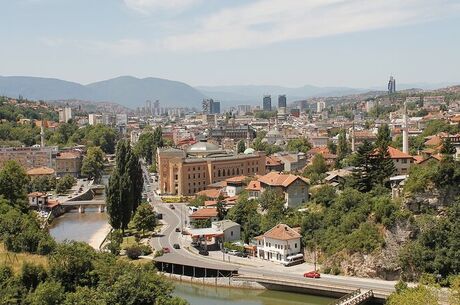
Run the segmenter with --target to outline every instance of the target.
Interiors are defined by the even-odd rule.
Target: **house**
[[[305,154],[301,152],[297,153],[291,153],[282,152],[274,154],[276,155],[274,156],[279,159],[283,165],[283,166],[282,170],[286,172],[290,172],[302,170],[302,169],[307,163],[307,159]]]
[[[56,156],[56,173],[58,177],[62,177],[66,175],[70,175],[77,178],[80,174],[82,163],[82,154],[78,151],[75,150],[71,151],[67,151],[59,152]]]
[[[394,164],[396,171],[397,175],[403,175],[407,174],[411,165],[414,164],[415,160],[412,156],[406,153],[405,153],[400,150],[390,146],[388,146],[388,153]]]
[[[260,181],[254,180],[250,182],[246,188],[246,190],[248,193],[248,199],[258,199],[261,193],[261,185]]]
[[[195,227],[195,223],[197,222],[204,221],[208,221],[211,223],[219,220],[218,217],[218,213],[217,208],[201,208],[192,213],[189,217],[189,223],[191,228]]]
[[[48,196],[46,193],[38,192],[33,192],[28,194],[29,206],[36,208],[38,208],[42,207],[46,205],[48,201]]]
[[[239,176],[235,177],[229,178],[225,180],[226,184],[225,189],[227,196],[232,197],[233,197],[239,194],[244,188],[244,180],[248,177],[244,176]]]
[[[211,227],[218,231],[222,231],[223,233],[223,240],[224,242],[228,242],[238,240],[242,239],[241,238],[241,228],[240,224],[237,223],[230,220],[223,220],[221,221],[216,221],[212,222]]]
[[[285,201],[285,207],[295,207],[303,203],[308,201],[308,180],[300,176],[295,175],[291,174],[283,174],[275,172],[271,172],[259,178],[259,180],[262,194],[266,189],[271,189],[275,190],[278,194],[284,197]]]
[[[292,256],[301,254],[301,236],[297,230],[295,230],[284,224],[279,224],[260,236],[256,237],[257,243],[257,253],[258,257],[275,262],[286,264]]]
[[[267,156],[266,159],[266,170],[267,172],[274,171],[283,171],[284,169],[284,165],[279,158],[273,155],[271,156]]]
[[[346,169],[339,169],[335,170],[326,172],[327,176],[324,180],[327,181],[325,182],[334,186],[343,186],[345,183],[346,176],[347,177],[352,175],[352,170]]]

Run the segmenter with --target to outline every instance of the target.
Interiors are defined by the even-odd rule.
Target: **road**
[[[396,282],[391,281],[343,276],[338,276],[323,274],[321,279],[311,279],[303,278],[303,272],[311,270],[305,270],[301,272],[285,267],[276,265],[252,266],[233,263],[225,263],[231,265],[237,269],[240,274],[251,276],[259,276],[272,277],[277,279],[309,281],[326,285],[341,286],[353,289],[359,288],[376,290],[386,292],[390,292],[394,291],[394,286]],[[172,245],[177,244],[184,245],[184,240],[181,236],[181,232],[175,232],[176,228],[181,228],[181,219],[184,226],[188,208],[185,204],[173,204],[174,209],[171,209],[169,204],[162,203],[160,198],[153,192],[149,192],[148,195],[156,211],[163,214],[163,221],[164,225],[160,235],[151,239],[151,245],[157,250],[167,246],[172,252],[185,258],[190,262],[197,261],[211,263],[216,263],[216,259],[199,255],[181,247],[180,249],[174,249]],[[152,185],[152,189],[157,186]],[[245,259],[250,263],[250,259]]]

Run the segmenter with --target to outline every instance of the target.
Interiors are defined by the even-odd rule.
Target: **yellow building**
[[[220,149],[217,145],[206,142],[198,142],[187,149],[186,151],[177,149],[167,148],[158,149],[157,154],[157,158],[160,188],[161,194],[182,195],[193,195],[198,192],[205,189],[207,185],[221,181],[231,177],[242,175],[248,176],[265,174],[265,154],[261,152],[257,152],[249,151],[245,154],[232,154]]]

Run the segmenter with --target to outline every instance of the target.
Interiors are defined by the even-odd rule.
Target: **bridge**
[[[93,207],[97,207],[99,212],[104,212],[106,204],[105,200],[83,200],[81,201],[67,201],[62,203],[61,205],[65,207],[73,208],[77,208],[79,212],[80,213],[84,213],[86,208]]]
[[[263,275],[246,275],[240,274],[232,279],[236,280],[256,282],[269,289],[274,290],[290,291],[330,297],[341,298],[330,305],[360,305],[370,300],[380,302],[384,301],[388,296],[387,292],[379,292],[376,294],[371,290],[366,290],[358,289],[353,291],[349,286],[339,284],[335,284],[324,281],[319,281],[315,279],[292,279]]]
[[[359,305],[364,303],[372,299],[373,297],[373,291],[371,290],[365,290],[357,289],[351,293],[344,296],[330,304],[331,305]]]

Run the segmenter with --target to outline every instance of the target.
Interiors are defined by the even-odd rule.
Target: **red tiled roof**
[[[278,240],[289,240],[301,238],[301,235],[295,230],[284,224],[278,224],[278,225],[274,227],[262,235],[266,238],[270,238]]]
[[[224,181],[229,182],[233,182],[237,183],[240,182],[242,183],[247,177],[242,175],[240,176],[239,176],[228,178]]]
[[[55,170],[51,168],[45,167],[38,167],[36,168],[32,168],[27,171],[27,174],[32,176],[39,175],[53,175],[55,172]]]
[[[282,164],[281,160],[274,156],[267,156],[266,159],[266,165],[271,166],[275,166],[280,165]]]
[[[259,182],[272,186],[281,186],[286,187],[288,186],[296,180],[299,179],[306,183],[308,182],[302,178],[302,177],[290,174],[282,174],[275,172],[271,172],[259,178]]]
[[[201,208],[203,209],[199,209],[190,215],[190,218],[195,219],[208,219],[214,217],[215,217],[219,214],[218,213],[216,208]]]
[[[55,157],[58,159],[75,159],[80,158],[80,154],[81,153],[72,151],[68,151],[66,152],[61,152]]]
[[[221,190],[219,189],[211,189],[207,190],[203,190],[195,194],[201,196],[205,196],[209,198],[214,199],[218,198],[221,193]]]
[[[388,146],[388,154],[389,154],[391,159],[412,159],[414,158],[410,155],[401,151],[401,150],[395,148],[391,146]],[[374,151],[373,155],[377,155],[377,150],[374,150]]]
[[[253,191],[259,191],[261,190],[261,186],[260,181],[259,181],[254,180],[250,182],[246,188],[246,190]]]
[[[217,201],[215,200],[207,200],[209,201],[205,201],[204,204],[206,206],[213,206],[217,205]]]

